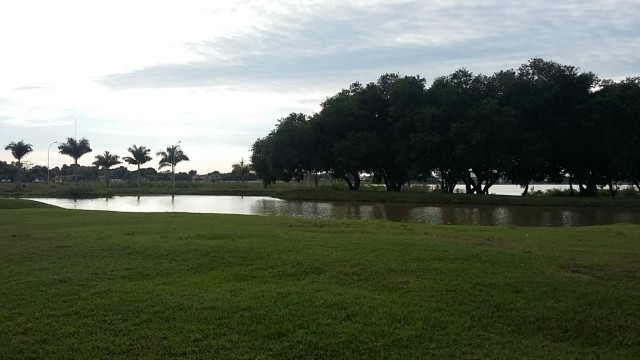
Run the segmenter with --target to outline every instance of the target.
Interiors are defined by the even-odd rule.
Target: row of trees
[[[157,152],[161,158],[159,162],[159,170],[168,167],[173,163],[172,169],[168,172],[159,172],[150,166],[145,168],[141,166],[152,160],[151,152],[147,147],[134,145],[128,149],[130,155],[122,158],[109,152],[97,156],[92,166],[81,166],[76,161],[89,152],[90,147],[89,142],[84,139],[77,141],[73,139],[68,140],[64,146],[74,160],[72,166],[65,165],[49,169],[45,166],[32,164],[28,161],[22,162],[23,158],[33,151],[33,146],[22,140],[7,145],[5,149],[10,151],[17,162],[11,163],[0,161],[0,180],[4,181],[21,182],[43,181],[48,178],[49,172],[52,177],[59,176],[72,176],[76,179],[99,179],[100,169],[104,170],[107,179],[117,179],[131,181],[136,181],[140,186],[140,180],[161,180],[192,181],[198,174],[195,169],[188,172],[175,172],[175,164],[189,159],[178,146],[168,147],[166,151]],[[258,180],[255,173],[251,171],[251,165],[243,160],[233,164],[231,172],[225,173],[214,171],[201,178],[207,178],[213,181],[241,182]],[[123,162],[119,160],[137,166],[137,170],[133,173],[123,166],[115,167]],[[175,162],[172,161],[175,154]]]
[[[640,191],[640,76],[617,82],[599,79],[591,72],[579,72],[577,68],[539,59],[533,59],[518,68],[500,71],[490,76],[476,75],[464,69],[436,79],[427,89],[425,80],[419,76],[382,75],[375,83],[364,85],[357,82],[324,101],[319,112],[310,116],[295,113],[279,120],[274,130],[253,144],[251,159],[255,170],[266,186],[276,181],[300,180],[306,173],[328,172],[346,182],[350,189],[357,191],[361,172],[371,173],[390,191],[399,191],[407,181],[437,177],[443,192],[453,192],[457,183],[464,183],[467,193],[484,194],[500,179],[506,178],[523,187],[526,195],[530,183],[544,181],[561,182],[565,179],[578,186],[581,196],[596,196],[598,186],[608,186],[613,196],[622,182],[634,183]]]
[[[62,143],[58,146],[58,150],[62,154],[70,156],[74,161],[74,182],[77,183],[77,178],[78,160],[87,153],[92,152],[89,141],[84,138],[79,140],[69,137],[66,142]],[[159,164],[159,169],[170,166],[175,188],[175,167],[177,163],[189,160],[178,144],[167,147],[166,151],[159,151],[155,154],[160,157]],[[131,156],[127,156],[122,159],[127,163],[138,166],[138,185],[140,181],[141,166],[152,159],[150,155],[151,150],[144,146],[134,145],[128,149]],[[22,160],[25,156],[33,151],[33,146],[27,143],[23,140],[16,142],[12,142],[4,148],[10,150],[13,156],[17,161],[18,173],[17,178],[17,182],[22,182]],[[106,151],[102,155],[97,155],[93,164],[99,169],[105,170],[107,187],[109,185],[109,169],[114,166],[122,163],[119,156]]]

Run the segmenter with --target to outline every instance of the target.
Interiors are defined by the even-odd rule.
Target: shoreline
[[[287,200],[326,201],[349,201],[391,203],[447,204],[532,206],[567,207],[613,207],[640,208],[640,195],[620,195],[614,198],[608,196],[588,197],[569,196],[533,195],[524,196],[504,195],[484,195],[457,193],[449,194],[435,192],[415,191],[416,187],[400,192],[391,192],[369,189],[354,191],[339,189],[306,189],[306,184],[283,184],[277,187],[265,189],[248,183],[246,188],[230,188],[233,184],[183,183],[174,189],[164,184],[154,184],[150,186],[137,187],[133,184],[116,184],[108,189],[102,184],[91,183],[75,185],[71,184],[56,184],[49,187],[45,184],[27,184],[23,187],[10,184],[0,184],[0,198],[72,198],[76,199],[121,196],[176,195],[231,196],[267,196]]]

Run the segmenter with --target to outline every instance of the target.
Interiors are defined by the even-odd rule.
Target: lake
[[[640,224],[640,210],[636,208],[577,208],[514,206],[448,205],[435,205],[395,203],[345,202],[313,201],[289,201],[269,197],[229,196],[170,195],[168,196],[118,196],[111,198],[73,200],[69,199],[46,198],[30,199],[68,209],[128,212],[175,212],[255,215],[268,215],[309,218],[360,219],[384,219],[394,221],[406,221],[433,224],[498,225],[503,226],[580,226],[628,223]]]

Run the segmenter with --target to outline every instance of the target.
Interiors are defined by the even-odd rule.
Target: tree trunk
[[[587,185],[580,184],[580,196],[583,197],[596,197],[597,195],[597,186],[595,182],[594,181],[590,181],[585,184]]]
[[[523,196],[527,196],[528,194],[529,187],[529,183],[527,182],[524,186],[524,190],[521,195]]]
[[[610,195],[613,199],[616,196],[618,188],[617,189],[617,185],[614,184],[613,181],[610,180],[608,183],[608,184]]]
[[[20,184],[22,183],[22,168],[20,159],[18,159],[18,170],[17,183]]]
[[[441,169],[440,173],[441,179],[441,191],[444,193],[453,193],[455,190],[455,186],[457,185],[457,181],[453,175],[448,171],[442,171]]]
[[[77,182],[77,169],[78,165],[77,163],[77,159],[75,159],[74,166],[74,183],[77,187],[78,180]]]
[[[354,191],[358,189],[355,189],[351,181],[346,173],[343,176],[342,174],[342,179],[345,180],[348,186],[349,190]]]
[[[573,181],[573,177],[571,175],[569,178],[570,197],[573,197],[574,195]]]
[[[463,181],[465,185],[465,193],[468,194],[472,194],[474,191],[470,182],[471,180],[465,177],[463,180]]]
[[[385,183],[386,190],[389,192],[400,192],[401,190],[402,184],[400,180],[392,174],[390,175],[384,170],[386,169],[381,169],[380,172],[381,173]]]
[[[360,185],[361,183],[360,179],[359,174],[358,172],[353,172],[352,175],[354,179],[354,190],[359,190]]]

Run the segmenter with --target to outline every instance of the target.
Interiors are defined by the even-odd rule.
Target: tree
[[[581,196],[596,196],[599,176],[592,168],[598,150],[592,141],[600,135],[594,122],[585,117],[585,105],[590,102],[597,79],[592,72],[579,72],[577,68],[537,58],[533,58],[517,70],[514,86],[507,90],[508,102],[515,110],[519,119],[521,131],[524,136],[519,139],[516,153],[518,157],[516,180],[524,186],[530,180],[538,180],[542,177],[559,180],[568,175],[571,183],[574,179],[579,185]]]
[[[265,188],[275,183],[277,179],[271,165],[271,151],[274,134],[272,131],[271,133],[264,137],[256,140],[252,145],[252,154],[250,159],[254,170],[259,178],[260,178]]]
[[[241,185],[244,186],[245,175],[249,173],[252,165],[244,163],[244,159],[241,159],[241,161],[232,165],[232,173],[237,174],[239,174],[241,178]]]
[[[32,145],[24,142],[25,141],[21,140],[17,142],[12,142],[4,148],[6,150],[10,150],[13,156],[18,162],[18,181],[20,184],[22,178],[21,171],[22,164],[21,163],[21,159],[29,153],[33,151]]]
[[[311,130],[312,135],[320,139],[314,148],[325,155],[316,158],[315,163],[323,163],[324,169],[332,172],[335,177],[344,179],[351,190],[358,190],[360,171],[373,173],[384,182],[387,191],[399,191],[408,178],[410,161],[409,140],[408,135],[414,130],[414,121],[425,99],[424,79],[417,77],[401,77],[397,74],[385,74],[374,83],[370,83],[364,86],[357,82],[322,103],[322,110],[312,119]]]
[[[175,167],[177,163],[184,161],[189,161],[189,158],[184,154],[179,145],[167,146],[166,151],[158,151],[155,155],[162,157],[159,161],[159,169],[170,166],[173,180],[173,188],[175,188]]]
[[[463,179],[469,193],[482,194],[489,194],[489,188],[493,185],[503,176],[510,161],[509,151],[512,147],[513,141],[514,117],[510,108],[501,107],[495,99],[487,98],[468,111],[466,118],[452,125],[452,137],[458,140],[455,154],[465,166]]]
[[[119,157],[120,156],[112,154],[108,151],[105,151],[103,155],[98,155],[94,158],[97,160],[92,163],[99,168],[102,168],[106,170],[106,186],[109,187],[109,168],[114,165],[120,164]]]
[[[68,138],[66,142],[59,145],[58,148],[60,153],[64,155],[68,155],[74,159],[74,182],[77,186],[77,177],[78,159],[83,156],[83,155],[92,151],[88,139],[83,138],[78,141],[74,138]]]
[[[266,137],[257,140],[252,146],[253,153],[251,157],[251,161],[257,174],[262,180],[265,187],[273,183],[277,180],[288,182],[292,180],[301,181],[304,177],[305,170],[310,168],[309,144],[307,142],[307,135],[309,125],[305,115],[300,113],[291,113],[287,117],[279,119],[275,129],[270,132]]]
[[[361,160],[359,156],[350,156],[357,148],[358,144],[353,141],[358,137],[357,133],[363,129],[358,127],[356,104],[354,98],[362,89],[362,84],[355,82],[348,89],[344,89],[337,94],[329,98],[321,104],[322,110],[310,120],[310,132],[315,140],[314,150],[310,152],[314,157],[315,169],[327,171],[335,178],[345,180],[350,190],[359,190],[359,172],[366,166]]]
[[[149,155],[151,150],[143,146],[138,147],[135,143],[133,146],[128,148],[128,150],[132,156],[128,156],[123,158],[126,162],[133,165],[137,165],[138,171],[137,169],[138,175],[137,182],[138,188],[140,185],[141,169],[141,165],[153,159]]]
[[[640,124],[637,120],[640,112],[640,78],[629,78],[618,83],[608,80],[603,81],[593,95],[590,102],[584,107],[582,123],[589,124],[593,130],[586,135],[597,134],[590,139],[591,156],[590,169],[598,175],[600,187],[608,186],[611,197],[615,196],[622,182],[627,180],[638,186],[638,165],[640,165]]]
[[[472,177],[469,172],[470,164],[464,157],[469,151],[462,136],[474,136],[471,127],[470,114],[485,97],[483,90],[485,78],[481,76],[475,76],[466,69],[460,69],[449,75],[437,78],[426,92],[427,104],[420,114],[416,125],[417,131],[410,136],[416,164],[421,167],[423,173],[433,170],[440,181],[441,191],[447,193],[453,193],[457,182],[464,179],[468,194],[476,190],[471,182]]]

